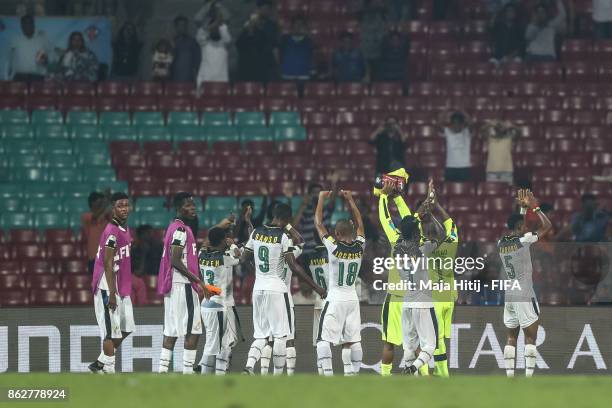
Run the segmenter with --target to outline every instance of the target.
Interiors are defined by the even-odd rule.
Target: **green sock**
[[[449,377],[448,366],[448,360],[445,358],[444,360],[436,361],[435,360],[434,376],[440,377],[443,378],[447,378]]]
[[[427,364],[423,364],[419,369],[419,374],[422,376],[429,376],[429,365]]]
[[[381,363],[381,375],[384,376],[391,376],[392,364],[387,364]]]

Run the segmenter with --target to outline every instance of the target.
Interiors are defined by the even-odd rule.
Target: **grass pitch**
[[[310,408],[363,407],[379,408],[414,407],[445,407],[493,408],[515,406],[520,408],[533,407],[541,408],[566,407],[609,407],[612,384],[612,376],[540,376],[528,380],[523,378],[507,379],[501,376],[455,376],[448,380],[395,376],[388,378],[370,375],[348,378],[341,377],[325,378],[309,375],[299,375],[292,377],[269,377],[230,375],[223,377],[141,374],[120,374],[113,376],[82,374],[42,374],[0,374],[0,387],[3,394],[0,398],[0,406],[23,407],[154,407],[175,408],[188,407],[249,408],[253,407],[274,408],[306,407]],[[68,388],[68,401],[56,402],[8,402],[5,391],[9,388]]]

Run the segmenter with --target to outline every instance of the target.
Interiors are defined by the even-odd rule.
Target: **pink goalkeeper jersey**
[[[130,296],[132,289],[132,279],[130,253],[131,244],[132,240],[129,228],[125,228],[112,221],[105,228],[102,233],[99,244],[94,266],[92,286],[94,294],[100,286],[106,287],[106,285],[101,285],[101,280],[104,275],[104,260],[105,248],[112,248],[116,250],[113,264],[113,268],[116,278],[117,291],[121,297]]]
[[[171,246],[179,246],[183,248],[182,256],[182,260],[191,274],[196,277],[199,277],[199,267],[196,242],[195,238],[190,228],[180,219],[175,219],[170,225],[167,230],[164,239],[164,247],[158,277],[158,293],[164,295],[170,292],[173,282],[178,283],[189,283],[189,280],[173,268],[171,261]],[[192,285],[195,290],[199,291],[198,285],[194,283]]]

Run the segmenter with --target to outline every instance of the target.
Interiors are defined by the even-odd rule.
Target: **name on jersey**
[[[312,258],[314,259],[310,259],[310,265],[313,266],[320,266],[325,265],[328,263],[327,259],[323,258]]]
[[[265,235],[260,233],[256,233],[254,238],[258,241],[265,243],[273,244],[277,244],[281,241],[279,236],[275,236]]]
[[[222,265],[221,260],[219,259],[200,259],[199,263],[201,266],[214,267],[218,267]]]
[[[518,251],[521,247],[520,245],[516,244],[510,244],[508,245],[500,246],[499,249],[500,254],[505,254],[514,252]]]
[[[362,253],[361,251],[355,252],[335,251],[334,254],[338,259],[350,260],[361,259],[362,257]]]

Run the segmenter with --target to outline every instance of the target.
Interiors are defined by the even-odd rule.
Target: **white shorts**
[[[361,328],[360,307],[358,301],[326,301],[322,310],[319,325],[317,340],[327,341],[335,345],[347,343],[361,342]]]
[[[206,340],[203,354],[208,355],[216,355],[223,349],[228,349],[234,347],[237,343],[239,338],[236,320],[234,312],[231,307],[227,308],[211,308],[201,307],[202,319],[206,334]]]
[[[434,308],[408,308],[404,307],[402,310],[402,325],[403,349],[413,354],[419,346],[423,352],[428,352],[431,358],[437,346],[438,338],[438,325],[436,313]]]
[[[94,296],[94,306],[97,322],[100,329],[101,337],[105,339],[112,338],[123,338],[122,332],[133,333],[135,328],[131,298],[128,296],[122,298],[117,293],[116,298],[117,305],[116,309],[112,311],[106,307],[108,300],[108,291],[98,289]]]
[[[293,301],[292,296],[290,293],[286,293],[285,296],[290,307],[289,311],[290,315],[290,322],[289,320],[290,326],[290,333],[287,338],[287,340],[295,340],[296,331],[295,320],[295,310]]]
[[[253,337],[256,339],[265,339],[269,337],[276,338],[288,338],[292,331],[291,312],[290,304],[286,293],[258,290],[253,292],[253,319],[254,333]]]
[[[532,298],[531,302],[524,301],[518,302],[505,302],[504,309],[504,323],[507,328],[515,328],[519,327],[523,329],[538,321],[540,310],[536,299]]]
[[[319,328],[319,325],[322,309],[314,309],[313,322],[313,334],[312,332],[313,340],[313,346],[317,347],[316,346],[318,337]]]
[[[180,337],[191,334],[202,334],[202,328],[201,315],[199,309],[199,300],[197,292],[192,288],[191,284],[181,283],[173,283],[172,287],[170,292],[164,296],[164,336],[169,337]]]

